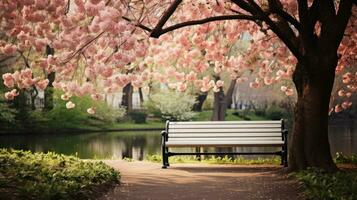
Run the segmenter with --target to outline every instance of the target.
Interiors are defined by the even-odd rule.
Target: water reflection
[[[339,123],[336,123],[330,126],[329,129],[329,138],[331,150],[331,154],[335,157],[336,152],[341,152],[346,155],[356,155],[357,153],[357,120],[353,121]]]
[[[161,140],[159,131],[146,131],[144,132],[121,132],[99,133],[76,134],[38,135],[29,136],[23,135],[11,136],[0,136],[0,147],[7,147],[17,149],[31,150],[38,152],[43,152],[52,151],[68,155],[76,155],[81,158],[88,159],[94,158],[99,159],[122,159],[127,157],[139,160],[143,160],[146,154],[156,154],[160,153],[160,146]]]
[[[23,135],[0,135],[0,147],[29,150],[40,152],[52,151],[68,155],[76,155],[81,158],[88,159],[115,159],[132,158],[136,160],[143,160],[148,155],[161,154],[161,140],[160,131],[146,131],[144,132],[120,132],[98,133],[74,134],[65,134],[33,135],[29,136]],[[337,152],[341,152],[347,155],[357,154],[357,122],[352,123],[333,125],[329,127],[329,136],[332,156]],[[220,148],[219,151],[225,151],[229,152],[233,151],[240,152],[265,151],[274,151],[279,149],[269,148],[257,148],[238,147],[234,148]],[[171,151],[192,152],[196,151],[195,148],[186,148],[182,149],[174,149]],[[213,152],[217,149],[211,148],[206,148],[200,151]]]

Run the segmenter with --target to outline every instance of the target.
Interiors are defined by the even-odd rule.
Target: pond
[[[161,140],[160,131],[129,131],[127,132],[86,133],[84,134],[58,134],[36,135],[0,135],[0,147],[29,150],[37,152],[43,152],[52,151],[68,155],[76,155],[81,158],[88,159],[115,159],[132,158],[136,160],[143,160],[147,155],[160,154],[161,152],[160,146]],[[341,152],[347,155],[357,154],[357,125],[356,121],[351,123],[343,123],[343,125],[331,125],[329,128],[329,134],[332,156],[337,152]],[[238,148],[234,150],[246,152],[254,150],[260,150],[262,149],[242,148]],[[187,152],[195,151],[195,148],[186,148],[180,150]],[[214,149],[209,149],[209,151],[214,151]],[[227,151],[232,151],[232,149],[227,149]]]

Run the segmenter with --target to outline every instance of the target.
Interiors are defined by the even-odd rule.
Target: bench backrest
[[[223,141],[236,140],[267,140],[272,141],[283,140],[283,136],[282,131],[284,128],[284,120],[280,120],[276,121],[211,121],[189,122],[166,122],[166,131],[168,135],[168,141],[195,141],[203,140],[208,141],[212,140],[215,141],[219,140]]]

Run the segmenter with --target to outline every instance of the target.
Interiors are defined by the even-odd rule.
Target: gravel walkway
[[[249,200],[256,199],[287,200],[304,199],[299,195],[298,185],[295,181],[280,172],[280,166],[262,165],[251,166],[225,165],[195,164],[173,164],[167,169],[161,169],[161,164],[146,162],[137,162],[111,161],[104,162],[121,172],[121,185],[115,188],[103,197],[102,200],[110,200],[114,199],[127,200],[174,200],[178,199],[191,200]]]

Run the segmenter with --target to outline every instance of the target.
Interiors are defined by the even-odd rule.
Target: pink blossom
[[[336,113],[338,113],[342,111],[344,109],[339,105],[340,104],[336,105],[334,109]]]
[[[16,52],[17,48],[16,46],[11,44],[8,44],[6,45],[2,48],[0,50],[6,55],[11,55]]]
[[[212,92],[219,92],[220,90],[220,88],[216,86],[214,86],[212,90],[214,91]]]
[[[197,74],[195,72],[191,71],[190,72],[190,73],[186,75],[186,79],[187,81],[191,81],[191,82],[196,80],[197,78]]]
[[[216,86],[219,87],[223,87],[224,83],[224,81],[220,80],[219,80],[216,82]]]
[[[294,93],[293,89],[290,88],[286,90],[285,93],[287,96],[290,96],[294,94]]]
[[[45,80],[37,81],[39,82],[35,83],[36,87],[40,90],[45,90],[45,89],[47,86],[49,82],[49,80],[47,79],[43,79]]]
[[[92,115],[96,113],[96,109],[93,107],[91,107],[87,109],[87,113]]]
[[[19,94],[16,89],[11,90],[10,92],[6,92],[5,94],[5,98],[8,100],[13,100],[14,98],[15,97],[19,95]]]
[[[338,95],[342,97],[346,95],[345,91],[342,89],[338,91]]]
[[[96,94],[92,94],[91,97],[93,100],[98,101],[103,99],[101,98],[103,98],[101,94],[97,93]]]
[[[61,97],[62,100],[68,101],[72,96],[70,93],[64,93],[66,94],[62,94]]]
[[[260,86],[259,83],[255,82],[252,82],[248,85],[252,88],[258,88]]]
[[[102,76],[107,78],[113,75],[113,69],[110,67],[104,67],[102,71],[101,70],[101,74]]]
[[[348,101],[346,101],[342,103],[341,106],[343,109],[348,109],[350,106],[351,108],[352,102]]]
[[[273,83],[273,79],[269,77],[264,77],[264,84],[267,85],[271,85]]]
[[[343,78],[342,82],[343,80],[343,83],[348,84],[350,82],[351,82],[352,75],[349,71],[348,73],[345,73],[342,78]]]
[[[2,77],[4,81],[4,85],[9,88],[14,87],[15,80],[14,79],[14,78],[11,73],[6,73],[2,75]]]
[[[280,90],[281,88],[281,91],[285,92],[285,91],[289,88],[285,86],[281,86]]]
[[[72,109],[76,106],[75,105],[73,102],[69,101],[66,103],[66,108],[68,109]]]
[[[177,90],[180,92],[184,92],[187,88],[187,84],[182,82],[178,82],[177,85]]]

